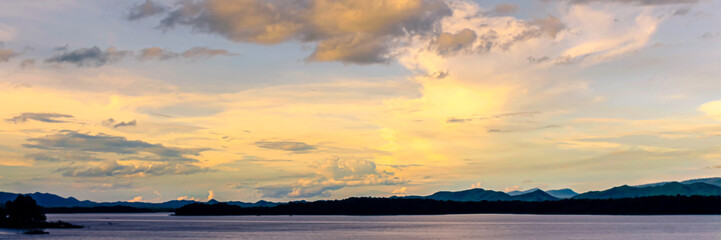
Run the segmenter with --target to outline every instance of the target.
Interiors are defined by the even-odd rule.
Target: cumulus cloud
[[[89,48],[83,48],[71,51],[64,51],[52,57],[45,59],[45,63],[68,64],[73,64],[79,67],[99,67],[109,63],[116,62],[133,53],[129,51],[124,51],[116,50],[113,46],[105,50],[102,50],[96,46]]]
[[[201,152],[209,149],[195,149],[185,148],[167,147],[160,144],[153,144],[138,140],[128,140],[124,137],[112,136],[103,134],[93,135],[67,130],[63,130],[57,134],[44,136],[39,138],[31,138],[27,139],[28,143],[22,145],[27,148],[47,150],[81,151],[88,152],[124,154],[139,154],[141,153],[153,155],[150,158],[146,157],[141,159],[156,161],[189,162],[197,162],[198,160],[186,156],[199,156]]]
[[[62,123],[69,122],[67,118],[73,118],[73,116],[71,115],[55,113],[23,113],[19,115],[5,120],[11,122],[16,123],[28,122],[26,121],[31,120],[49,123]]]
[[[0,47],[0,62],[7,62],[12,58],[13,58],[20,55],[14,51],[11,49],[7,49]]]
[[[64,167],[57,170],[62,173],[63,176],[72,177],[109,177],[120,176],[124,177],[135,176],[148,176],[171,175],[185,175],[208,171],[208,168],[202,168],[191,164],[167,162],[162,163],[142,164],[131,164],[133,163],[124,164],[117,161],[106,161],[95,165],[89,166],[78,166]]]
[[[342,158],[335,156],[317,162],[310,166],[316,170],[315,175],[311,177],[299,179],[296,183],[285,185],[272,185],[255,188],[262,193],[263,197],[278,198],[307,198],[320,196],[329,198],[331,191],[351,186],[392,185],[402,184],[408,181],[396,176],[392,173],[378,170],[374,162],[361,159],[349,158]]]
[[[443,55],[453,54],[465,49],[470,50],[477,37],[476,33],[472,30],[467,28],[455,33],[449,33],[445,32],[439,35],[437,39],[432,42],[439,55]]]
[[[409,36],[426,36],[436,31],[437,24],[440,19],[451,14],[449,7],[442,1],[421,0],[399,1],[390,0],[374,1],[362,1],[346,0],[334,1],[320,0],[298,1],[270,1],[250,0],[234,1],[208,0],[195,2],[187,1],[181,3],[177,9],[170,11],[160,23],[160,28],[166,30],[182,25],[188,26],[199,32],[221,35],[233,41],[266,44],[276,44],[288,41],[298,41],[316,44],[314,52],[306,59],[312,61],[337,61],[348,63],[364,64],[386,62],[391,58],[391,48],[399,43],[402,38]]]
[[[178,58],[194,59],[214,57],[215,56],[224,56],[233,55],[229,51],[222,49],[212,49],[205,47],[195,47],[187,50],[181,53],[177,53],[170,50],[164,49],[157,47],[141,49],[137,57],[138,60],[166,60]]]
[[[127,15],[127,20],[136,20],[160,14],[166,11],[168,9],[164,6],[156,3],[150,0],[146,0],[144,3],[136,5],[132,7]]]
[[[296,152],[307,152],[316,149],[316,146],[307,144],[303,142],[283,141],[259,141],[254,143],[255,145],[262,148],[287,151]]]
[[[137,126],[137,122],[138,121],[134,120],[127,122],[122,121],[120,122],[115,121],[113,118],[112,118],[102,121],[102,124],[106,126],[114,128],[130,126]]]

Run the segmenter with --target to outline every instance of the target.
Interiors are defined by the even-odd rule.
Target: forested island
[[[36,201],[29,196],[25,195],[19,195],[12,201],[7,201],[4,205],[0,205],[0,228],[30,229],[25,234],[48,234],[40,229],[47,228],[81,228],[83,227],[60,221],[54,222],[47,222],[43,208],[37,205]]]
[[[721,196],[655,196],[649,197],[614,199],[566,199],[555,201],[530,202],[526,201],[479,201],[475,202],[443,201],[428,199],[384,198],[357,197],[340,200],[326,200],[310,202],[292,202],[271,207],[242,207],[221,203],[210,204],[204,203],[193,203],[177,209],[174,214],[179,216],[190,215],[410,215],[433,214],[579,214],[632,215],[663,215],[686,214],[721,214]]]

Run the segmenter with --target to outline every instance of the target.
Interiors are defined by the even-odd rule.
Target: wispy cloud
[[[146,0],[144,3],[135,5],[131,8],[126,16],[128,20],[136,20],[156,15],[163,13],[167,10],[167,7],[159,4],[150,0]]]
[[[5,120],[11,122],[16,123],[28,122],[26,121],[31,120],[49,123],[61,123],[70,122],[66,119],[73,118],[73,116],[71,115],[56,113],[23,113],[19,115]]]
[[[307,152],[313,150],[317,148],[316,146],[307,144],[303,142],[285,141],[259,141],[254,144],[261,148],[271,149],[275,150],[279,150],[295,152],[299,153],[303,152]]]
[[[103,50],[96,46],[89,48],[82,48],[71,51],[65,51],[49,58],[45,59],[45,63],[68,64],[72,64],[78,67],[99,67],[104,65],[122,60],[125,57],[133,53],[129,51],[123,51],[117,50],[113,47]]]
[[[199,160],[185,156],[199,156],[200,152],[209,150],[200,148],[196,149],[185,148],[167,147],[160,144],[153,144],[138,140],[128,140],[123,137],[113,136],[102,134],[95,135],[87,134],[69,130],[63,130],[56,134],[37,138],[31,138],[27,139],[28,143],[22,145],[27,148],[49,150],[81,151],[103,153],[128,154],[149,153],[156,157],[152,160],[163,161],[186,162],[195,162]]]

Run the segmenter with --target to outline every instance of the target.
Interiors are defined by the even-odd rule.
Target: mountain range
[[[418,199],[429,199],[445,201],[473,202],[480,201],[520,201],[529,202],[552,201],[569,198],[574,199],[610,199],[631,198],[653,196],[674,196],[678,195],[687,196],[699,195],[704,196],[721,196],[721,177],[714,178],[696,179],[677,182],[663,182],[632,186],[624,185],[601,191],[591,191],[579,194],[569,188],[544,191],[537,188],[521,191],[502,192],[477,188],[459,191],[440,191],[427,196],[394,196],[390,198]],[[28,194],[41,206],[50,208],[67,207],[95,207],[124,206],[149,209],[176,209],[192,203],[203,203],[199,201],[183,200],[175,200],[159,203],[135,202],[120,201],[116,202],[95,202],[86,200],[82,201],[72,197],[65,198],[54,194],[37,192]],[[254,203],[235,201],[229,201],[223,203],[243,207],[273,207],[282,203],[270,202],[261,200]],[[18,193],[0,192],[0,203],[15,199]],[[220,202],[213,199],[205,203],[215,204]]]

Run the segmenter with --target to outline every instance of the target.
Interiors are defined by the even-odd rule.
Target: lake
[[[659,216],[538,215],[484,214],[452,215],[393,216],[169,216],[169,213],[141,213],[137,214],[47,214],[50,221],[61,220],[86,226],[82,229],[49,229],[50,234],[37,236],[19,234],[16,230],[0,230],[0,239],[204,239],[555,239],[721,239],[721,216],[693,216],[689,215]]]

